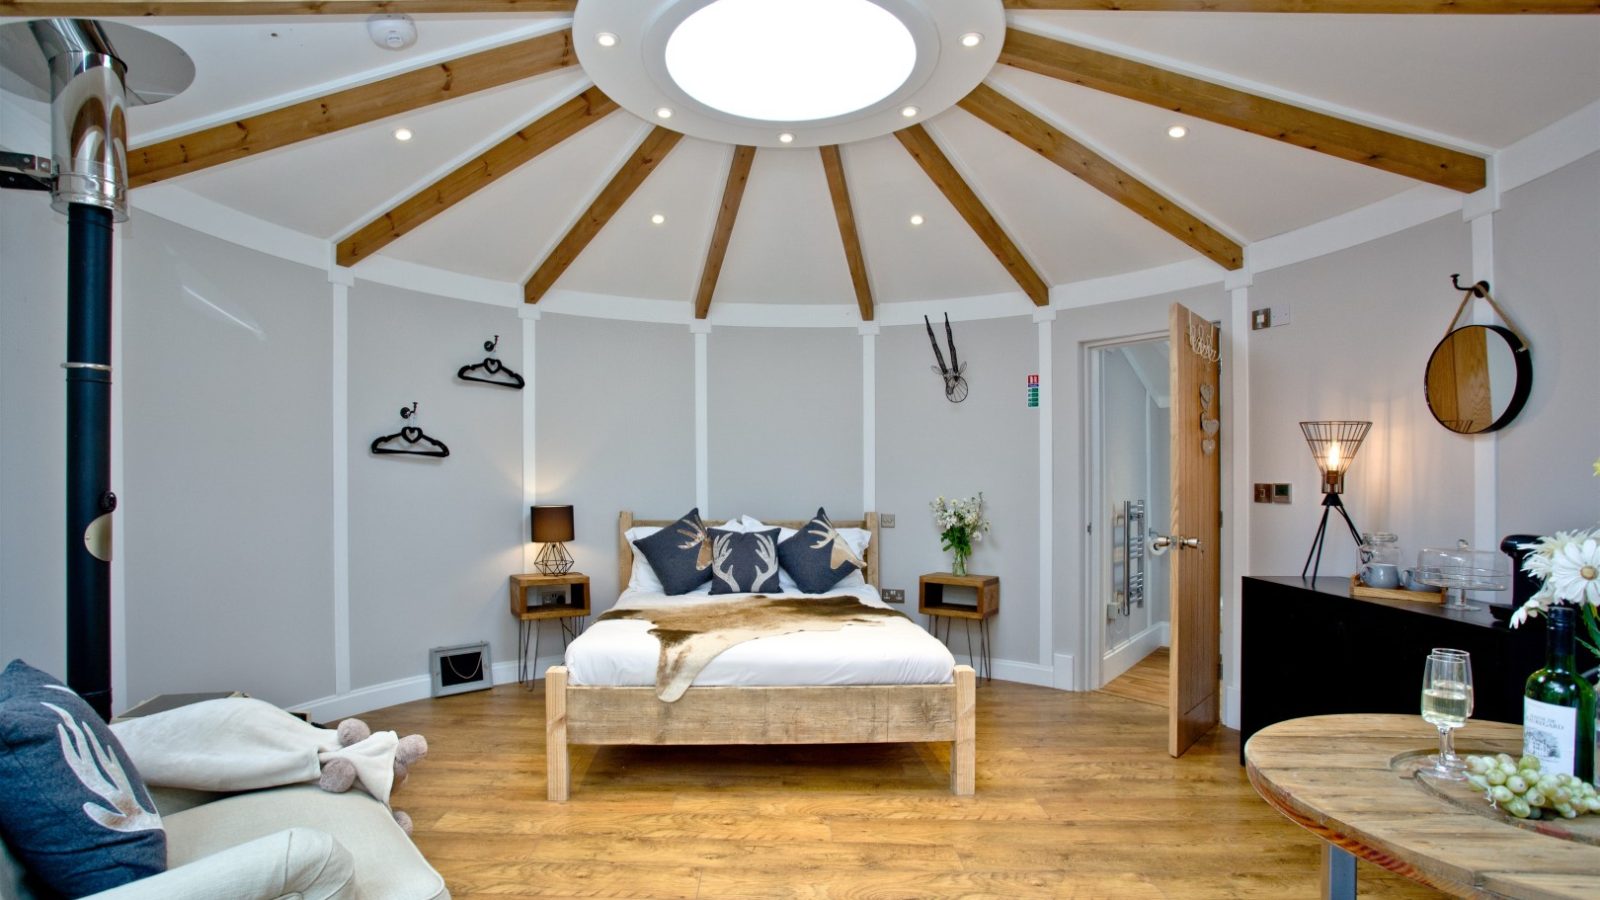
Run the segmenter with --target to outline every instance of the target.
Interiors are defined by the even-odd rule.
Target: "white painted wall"
[[[1531,345],[1534,371],[1533,390],[1522,416],[1497,435],[1499,534],[1548,533],[1552,530],[1593,527],[1600,522],[1600,478],[1592,476],[1592,466],[1600,450],[1600,260],[1600,154],[1594,154],[1505,194],[1501,211],[1495,215],[1496,273],[1493,293]]]
[[[968,572],[1001,575],[1000,612],[990,625],[994,657],[1029,666],[1049,665],[1039,658],[1038,409],[1027,408],[1027,376],[1038,371],[1035,326],[1027,317],[954,323],[958,355],[968,365],[969,397],[959,405],[947,402],[923,325],[884,328],[877,339],[876,382],[877,459],[876,478],[879,511],[897,515],[897,528],[883,531],[882,587],[906,589],[909,604],[914,604],[920,573],[950,570],[950,555],[943,553],[928,504],[940,495],[955,498],[983,493],[992,530],[975,549]],[[962,655],[967,646],[958,625],[951,640]],[[943,346],[942,328],[936,328]]]
[[[514,368],[521,364],[521,333],[516,311],[482,304],[465,304],[414,292],[359,282],[350,289],[349,408],[351,685],[370,686],[427,672],[430,647],[489,641],[493,661],[515,660],[515,624],[507,612],[508,577],[523,570],[521,399],[519,391],[457,379],[458,368],[484,360],[483,342],[500,335],[496,356]],[[451,449],[447,458],[371,454],[372,439],[399,431],[402,424],[417,424]],[[397,411],[417,401],[418,417],[406,422]]]
[[[1373,425],[1348,472],[1343,501],[1361,531],[1393,531],[1408,555],[1423,547],[1454,546],[1457,538],[1473,539],[1473,438],[1448,432],[1430,416],[1423,395],[1423,371],[1462,296],[1449,285],[1450,273],[1471,273],[1470,230],[1459,216],[1446,216],[1383,240],[1258,275],[1250,291],[1251,308],[1285,305],[1292,309],[1291,323],[1250,334],[1252,480],[1293,484],[1293,504],[1251,505],[1252,575],[1299,575],[1321,515],[1320,476],[1297,423],[1303,420],[1369,420]],[[1330,520],[1319,573],[1345,577],[1356,569],[1357,552],[1348,530],[1336,517]]]
[[[50,210],[48,194],[4,189],[0,194],[0,247],[6,251],[0,269],[0,664],[18,658],[65,678],[65,378],[60,365],[66,353],[66,219]]]
[[[595,611],[609,609],[621,589],[617,582],[617,514],[628,508],[640,519],[675,519],[695,505],[693,337],[685,326],[624,322],[545,314],[537,322],[537,501],[575,506],[575,541],[568,545],[578,570],[590,575]]]
[[[126,595],[113,599],[126,610],[128,684],[119,701],[134,702],[160,692],[237,689],[276,703],[289,703],[330,692],[333,685],[330,590],[332,561],[329,290],[325,274],[242,248],[149,215],[123,226],[122,359],[124,483],[119,485],[118,526],[126,531]]]
[[[709,514],[719,518],[743,514],[771,518],[808,518],[821,505],[836,519],[859,518],[862,512],[862,367],[861,338],[851,329],[717,328],[708,337],[708,459],[710,470]]]

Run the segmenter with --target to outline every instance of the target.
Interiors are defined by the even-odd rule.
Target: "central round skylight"
[[[671,34],[665,48],[665,68],[678,87],[700,103],[733,116],[766,121],[801,122],[833,118],[871,106],[900,89],[914,69],[917,53],[913,36],[900,19],[870,0],[717,0],[686,18]]]

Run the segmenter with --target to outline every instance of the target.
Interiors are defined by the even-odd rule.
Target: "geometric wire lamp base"
[[[1363,541],[1356,527],[1348,514],[1337,493],[1326,493],[1322,504],[1324,508],[1320,523],[1302,571],[1303,580],[1309,570],[1311,579],[1316,579],[1320,561],[1330,514],[1336,509],[1344,520],[1358,548],[1362,545]]]
[[[575,562],[561,542],[545,543],[536,557],[535,565],[540,574],[551,575],[560,575],[570,572]]]

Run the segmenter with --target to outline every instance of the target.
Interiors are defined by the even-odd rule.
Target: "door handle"
[[[1158,535],[1153,536],[1151,543],[1151,550],[1154,555],[1163,555],[1174,546],[1184,549],[1200,549],[1201,543],[1199,538],[1194,537],[1186,538],[1179,535]]]

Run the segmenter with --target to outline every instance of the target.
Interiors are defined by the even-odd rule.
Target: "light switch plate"
[[[1288,504],[1292,503],[1292,485],[1287,483],[1276,483],[1272,485],[1272,502],[1282,504]]]
[[[905,593],[903,589],[884,589],[882,592],[884,602],[890,604],[901,604],[905,603]]]
[[[894,528],[896,524],[896,514],[891,514],[883,513],[879,515],[879,524],[880,528]]]

